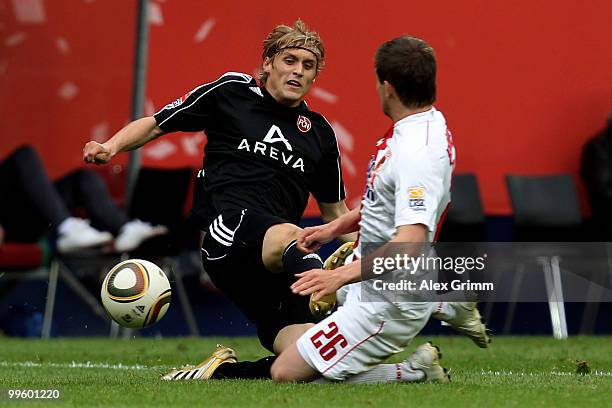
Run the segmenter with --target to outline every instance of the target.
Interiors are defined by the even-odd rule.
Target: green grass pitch
[[[452,368],[452,382],[448,384],[323,385],[309,384],[276,385],[270,381],[240,381],[160,382],[159,374],[174,366],[198,362],[210,354],[217,342],[234,347],[240,359],[260,358],[267,354],[254,338],[185,338],[113,340],[100,338],[36,340],[0,338],[0,388],[4,394],[0,399],[0,406],[115,407],[129,406],[148,407],[279,407],[283,406],[312,407],[475,407],[505,406],[510,407],[610,407],[612,395],[612,337],[573,337],[565,341],[541,337],[496,337],[490,349],[480,350],[464,337],[431,337],[443,352],[442,366]],[[6,398],[7,389],[60,389],[63,395],[59,401],[30,401],[8,402]],[[576,360],[587,360],[591,374],[576,375]],[[418,338],[411,344],[410,349],[429,339]],[[408,351],[393,357],[390,361],[400,361]]]

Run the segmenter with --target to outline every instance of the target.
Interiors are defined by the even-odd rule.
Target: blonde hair
[[[285,25],[278,25],[271,31],[263,43],[262,61],[268,58],[273,59],[280,51],[291,48],[295,48],[304,49],[311,52],[316,56],[317,64],[317,76],[324,65],[324,46],[318,33],[314,31],[310,31],[304,22],[300,19],[297,19],[292,27]],[[267,75],[261,67],[259,74],[259,78],[262,83],[266,82]]]

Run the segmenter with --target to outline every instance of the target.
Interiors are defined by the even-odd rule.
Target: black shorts
[[[315,322],[315,318],[310,314],[308,306],[309,298],[305,296],[294,295],[289,288],[291,281],[284,273],[273,273],[265,267],[261,256],[264,237],[267,230],[274,225],[289,222],[281,218],[251,210],[237,210],[223,211],[212,221],[206,230],[202,245],[202,259],[204,268],[217,288],[238,306],[251,322],[256,325],[258,336],[262,345],[273,352],[273,342],[279,331],[285,326],[298,323]]]

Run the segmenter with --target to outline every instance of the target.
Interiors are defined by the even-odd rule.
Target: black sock
[[[307,271],[313,269],[323,269],[323,262],[317,253],[310,254],[306,254],[297,249],[297,241],[293,240],[286,248],[283,254],[283,266],[289,285],[293,284],[296,280],[295,274]]]
[[[312,269],[323,269],[323,262],[317,253],[306,254],[297,249],[296,241],[292,241],[286,248],[283,254],[283,263],[285,279],[287,284],[287,291],[281,307],[285,315],[288,316],[286,323],[291,324],[296,323],[313,322],[318,320],[311,314],[309,307],[309,296],[301,296],[292,293],[289,288],[297,279],[295,275]]]
[[[253,362],[249,361],[245,361],[233,363],[226,363],[222,364],[216,369],[211,378],[216,379],[271,379],[271,375],[270,370],[272,365],[276,358],[276,356],[269,356]]]

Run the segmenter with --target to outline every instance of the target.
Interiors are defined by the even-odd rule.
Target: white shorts
[[[301,336],[297,342],[297,349],[306,362],[325,377],[332,380],[342,380],[352,375],[364,372],[381,363],[393,354],[403,351],[408,344],[423,328],[431,316],[436,304],[432,302],[361,302],[361,283],[356,283],[342,289],[342,298],[346,293],[346,298],[336,312],[314,326]]]

